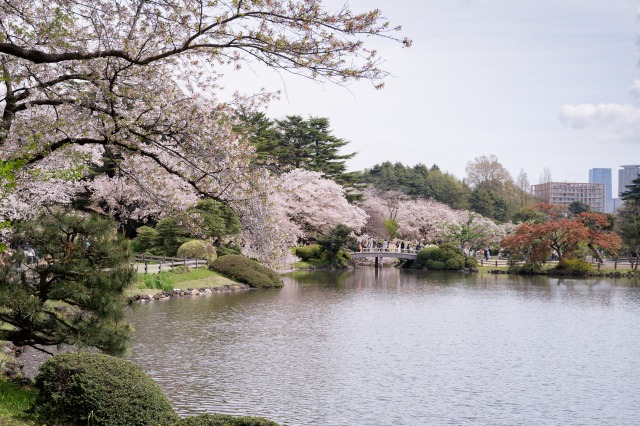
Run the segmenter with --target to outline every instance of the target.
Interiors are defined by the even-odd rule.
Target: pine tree
[[[8,340],[19,346],[32,346],[47,351],[41,347],[64,344],[95,347],[109,354],[121,354],[125,350],[131,328],[124,318],[125,297],[124,291],[132,281],[134,273],[129,264],[130,256],[127,242],[118,235],[115,223],[97,216],[83,215],[61,211],[53,211],[29,221],[15,224],[12,242],[17,249],[0,268],[0,340]],[[24,251],[18,248],[26,243],[38,253],[40,258],[37,264],[26,264]]]
[[[626,186],[627,190],[620,195],[620,198],[626,202],[632,202],[637,204],[640,203],[640,175],[634,179],[631,184]]]
[[[631,259],[635,258],[635,262],[632,261],[632,267],[635,271],[638,267],[638,256],[640,256],[640,175],[627,186],[627,191],[621,194],[621,197],[625,202],[622,208],[618,210],[616,225],[617,231],[621,237],[623,242],[623,249],[628,257]]]

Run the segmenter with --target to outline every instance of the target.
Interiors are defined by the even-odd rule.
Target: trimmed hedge
[[[275,288],[282,287],[283,283],[279,275],[274,271],[260,264],[254,260],[240,255],[226,255],[209,264],[209,269],[217,272],[228,278],[238,282],[247,284],[253,288]]]
[[[201,259],[207,259],[208,261],[212,261],[216,259],[216,248],[210,243],[206,241],[198,240],[192,240],[184,243],[179,247],[176,257],[182,258]]]
[[[34,412],[44,420],[53,424],[122,426],[171,425],[179,420],[170,403],[155,382],[138,367],[129,361],[103,354],[87,353],[68,353],[52,357],[42,365],[35,379],[34,387],[39,391],[34,406]]]
[[[263,418],[243,416],[244,417],[238,417],[229,415],[217,414],[206,414],[202,415],[194,416],[183,418],[175,426],[279,426],[279,424]]]

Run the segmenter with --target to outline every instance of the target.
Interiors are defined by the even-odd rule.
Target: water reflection
[[[158,381],[181,413],[218,412],[261,415],[289,425],[539,424],[636,424],[640,414],[633,398],[640,388],[636,375],[640,362],[640,333],[636,328],[640,315],[640,293],[634,282],[625,280],[553,278],[479,274],[426,273],[385,268],[377,273],[373,268],[361,268],[356,271],[299,273],[284,277],[285,286],[282,290],[233,294],[144,305],[130,313],[137,329],[132,358]]]

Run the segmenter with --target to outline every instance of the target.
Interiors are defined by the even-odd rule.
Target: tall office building
[[[631,184],[634,179],[637,178],[640,173],[640,165],[623,165],[622,168],[618,172],[618,194],[619,196],[627,190],[626,187]]]
[[[579,201],[590,206],[591,210],[595,212],[605,212],[605,185],[601,183],[579,183],[557,182],[547,182],[536,185],[532,185],[534,195],[543,202],[549,204],[569,206],[573,201]]]
[[[612,190],[612,175],[611,168],[594,168],[589,170],[589,183],[599,183],[605,185],[605,213],[612,213],[614,209],[613,195]]]

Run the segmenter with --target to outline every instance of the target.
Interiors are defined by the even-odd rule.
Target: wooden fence
[[[638,258],[622,258],[604,259],[604,263],[599,263],[596,258],[587,258],[586,261],[590,262],[594,269],[601,270],[631,269],[638,261]],[[507,266],[509,261],[507,258],[496,258],[487,260],[479,258],[477,259],[480,265],[481,266],[492,266],[496,267]],[[548,264],[554,265],[558,263],[556,260],[545,262]]]
[[[186,266],[190,268],[195,268],[207,265],[207,259],[196,259],[182,258],[163,256],[156,256],[142,253],[144,254],[136,254],[134,259],[134,269],[140,273],[152,273],[161,272],[164,270],[168,271],[177,266]]]

